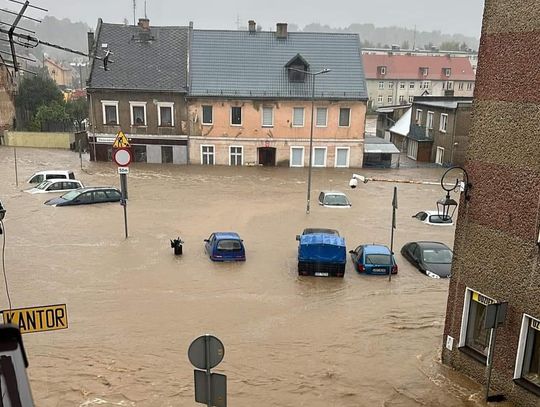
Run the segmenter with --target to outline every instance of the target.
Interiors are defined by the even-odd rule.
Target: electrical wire
[[[6,271],[5,264],[5,256],[6,234],[6,230],[4,225],[3,220],[0,220],[0,226],[3,233],[2,255],[2,267],[5,285],[6,291],[9,307],[10,311],[12,309],[12,305],[10,296]]]

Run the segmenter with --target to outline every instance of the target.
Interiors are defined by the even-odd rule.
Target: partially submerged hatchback
[[[31,184],[38,184],[46,180],[53,179],[69,179],[74,180],[75,178],[73,171],[65,170],[48,170],[44,171],[40,171],[35,173],[29,178],[27,182]]]
[[[60,206],[83,205],[112,202],[117,202],[121,200],[121,193],[117,188],[111,187],[85,187],[68,192],[60,197],[51,199],[44,202],[46,205],[55,206],[53,207]]]
[[[417,219],[428,225],[443,226],[453,226],[453,221],[452,217],[440,215],[437,211],[421,211],[416,214],[412,216],[412,217]]]
[[[61,179],[50,179],[45,181],[32,188],[25,190],[25,192],[32,194],[37,194],[57,192],[66,192],[80,188],[85,187],[81,182],[77,180]]]
[[[324,207],[335,208],[349,208],[352,206],[348,198],[344,193],[336,191],[322,191],[319,195],[318,200],[320,205]]]
[[[389,248],[383,245],[369,244],[357,246],[357,248],[349,252],[355,268],[359,273],[374,274],[380,275],[397,274],[398,268],[394,257]]]
[[[208,237],[210,238],[204,240],[205,244],[205,250],[212,261],[245,261],[246,259],[245,249],[243,241],[237,233],[233,232],[214,232]]]

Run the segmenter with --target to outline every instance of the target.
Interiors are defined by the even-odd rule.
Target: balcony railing
[[[410,130],[409,133],[409,137],[415,140],[420,141],[433,141],[433,129],[430,129],[425,126],[421,126],[417,124],[411,124]]]

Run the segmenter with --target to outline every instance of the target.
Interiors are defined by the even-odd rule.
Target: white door
[[[407,156],[412,159],[415,160],[417,159],[418,146],[418,142],[415,140],[410,139],[408,140],[407,151]]]
[[[442,147],[437,147],[436,156],[436,161],[435,159],[436,164],[442,165],[443,164],[444,154],[444,148]]]

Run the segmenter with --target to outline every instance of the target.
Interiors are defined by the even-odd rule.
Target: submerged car
[[[379,275],[397,274],[398,268],[394,257],[389,248],[383,245],[366,244],[358,246],[355,250],[348,251],[350,252],[355,269],[360,273]]]
[[[446,278],[450,277],[453,254],[452,250],[443,243],[431,241],[418,241],[416,242],[410,242],[404,245],[401,250],[401,254],[421,272],[432,278]]]
[[[29,178],[27,182],[31,184],[38,184],[46,180],[53,179],[70,179],[74,180],[75,178],[73,171],[65,170],[48,170],[44,171],[40,171],[35,173]]]
[[[412,217],[417,219],[428,225],[447,226],[453,226],[453,221],[452,217],[440,215],[437,211],[421,211],[416,214],[412,216]]]
[[[36,194],[56,192],[65,192],[78,189],[79,188],[83,188],[84,186],[81,182],[77,180],[57,179],[51,179],[44,181],[32,188],[25,190],[25,192],[32,194]]]
[[[318,198],[319,205],[324,207],[335,208],[350,208],[352,205],[347,197],[344,193],[336,191],[321,191]]]
[[[80,205],[102,203],[113,202],[117,202],[121,200],[121,193],[118,189],[111,187],[84,187],[67,193],[57,198],[54,198],[44,202],[46,205],[57,206],[61,206]]]
[[[233,232],[214,232],[208,237],[210,238],[204,240],[205,244],[205,250],[212,261],[245,261],[246,259],[245,249],[243,241],[237,233]]]

